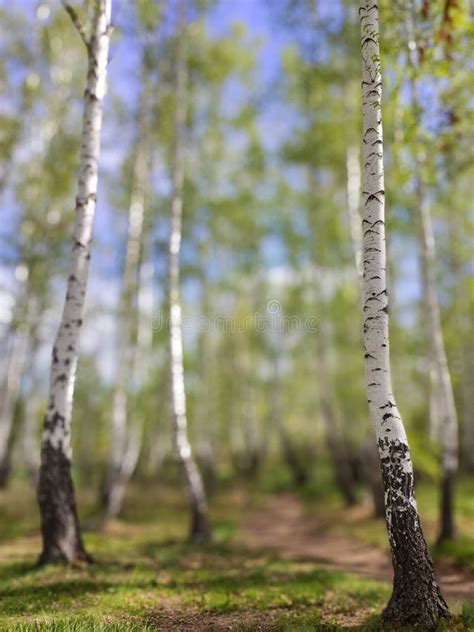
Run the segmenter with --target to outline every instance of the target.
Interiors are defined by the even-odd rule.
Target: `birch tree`
[[[426,154],[421,137],[422,122],[421,118],[422,106],[418,93],[417,78],[419,71],[419,47],[415,35],[410,7],[407,7],[406,25],[408,44],[410,71],[410,83],[414,118],[417,131],[417,140],[414,155],[414,163],[416,172],[415,195],[417,207],[422,276],[422,293],[429,345],[429,389],[430,428],[432,439],[441,440],[442,451],[441,464],[442,471],[441,494],[441,529],[439,535],[440,541],[454,537],[454,488],[455,478],[458,467],[458,422],[453,390],[441,322],[441,312],[437,287],[436,243],[426,184],[422,176],[427,166]]]
[[[211,534],[208,518],[207,502],[202,478],[194,457],[188,434],[183,358],[182,319],[180,293],[180,257],[182,232],[183,195],[184,173],[184,153],[186,118],[187,76],[187,0],[180,0],[178,10],[178,21],[175,69],[175,105],[174,142],[171,171],[172,186],[171,203],[170,228],[168,247],[168,266],[167,271],[169,322],[169,356],[172,422],[175,449],[183,473],[191,514],[191,525],[190,536],[192,540],[205,541],[209,539]]]
[[[20,393],[21,381],[25,364],[30,335],[29,314],[23,315],[23,320],[13,332],[10,348],[7,358],[5,376],[1,391],[0,408],[0,487],[6,487],[10,469],[10,458],[11,436],[17,399]],[[16,269],[25,270],[27,275],[27,267],[20,267]]]
[[[137,116],[137,126],[138,132],[132,178],[132,188],[128,216],[128,229],[126,251],[117,329],[117,368],[111,418],[111,452],[103,498],[105,517],[116,517],[121,509],[126,485],[134,471],[139,457],[141,438],[141,430],[138,419],[133,420],[129,407],[129,390],[140,361],[137,357],[139,346],[140,307],[139,303],[140,283],[143,254],[143,233],[146,219],[145,215],[151,170],[151,87],[149,77],[151,70],[149,66],[150,50],[147,44],[143,52],[141,77],[142,89]]]
[[[109,44],[111,31],[111,0],[96,0],[93,14],[92,31],[89,36],[71,5],[66,2],[62,2],[86,47],[88,60],[87,82],[84,97],[84,107],[78,179],[78,192],[76,200],[76,216],[73,234],[72,257],[63,312],[53,348],[47,411],[44,422],[38,492],[43,548],[39,563],[91,561],[83,545],[78,518],[71,472],[71,418],[78,354],[79,336],[83,317],[90,258],[92,230],[96,204],[103,99],[105,94]]]
[[[389,350],[388,294],[386,276],[385,215],[382,117],[381,103],[382,87],[379,41],[379,10],[377,0],[362,0],[359,12],[361,28],[363,143],[363,198],[364,206],[363,229],[363,327],[367,396],[371,415],[376,431],[385,492],[386,521],[394,571],[393,593],[383,613],[383,619],[393,625],[407,625],[420,624],[433,628],[438,620],[449,616],[449,610],[437,583],[432,559],[423,534],[414,493],[413,467],[406,432],[392,392]]]
[[[349,144],[346,151],[347,204],[352,248],[358,284],[358,297],[362,304],[362,235],[360,209],[360,195],[361,181],[360,158],[358,149],[355,145]],[[363,447],[365,475],[371,491],[375,515],[377,517],[383,517],[385,513],[383,487],[380,471],[377,447],[374,442],[374,438],[371,431]]]

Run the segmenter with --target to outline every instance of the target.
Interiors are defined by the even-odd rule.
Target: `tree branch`
[[[89,49],[90,43],[89,39],[83,26],[75,10],[67,0],[61,0],[61,3],[68,14],[70,16],[71,20],[76,28],[87,49]]]

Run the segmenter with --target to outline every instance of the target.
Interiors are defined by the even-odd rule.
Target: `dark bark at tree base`
[[[110,468],[106,475],[102,487],[100,501],[103,513],[104,520],[115,518],[120,515],[122,508],[126,485],[129,480],[124,480],[124,478],[118,470]]]
[[[416,582],[408,582],[403,586],[399,586],[397,591],[394,590],[387,606],[382,613],[382,619],[385,623],[396,626],[412,626],[419,625],[428,630],[435,630],[440,619],[450,619],[451,615],[438,587],[435,588],[426,584],[421,585]]]
[[[385,511],[384,488],[380,466],[380,460],[376,444],[372,435],[371,435],[363,447],[362,453],[364,468],[365,479],[369,487],[372,499],[375,518],[385,518]]]
[[[43,543],[43,550],[38,562],[40,564],[69,563],[91,563],[92,559],[85,550],[81,535],[77,512],[73,483],[71,473],[71,462],[64,454],[60,448],[55,448],[47,441],[43,446],[38,488],[38,500],[41,518],[41,528]]]
[[[447,472],[443,477],[441,483],[441,505],[440,509],[441,519],[441,527],[437,542],[439,544],[444,541],[454,539],[455,535],[454,514],[454,489],[455,477],[453,472]]]
[[[211,497],[217,493],[219,486],[219,480],[217,472],[214,463],[210,463],[206,458],[203,462],[202,466],[204,483],[207,494]]]
[[[382,480],[380,476],[380,472],[378,472],[379,476],[377,478],[377,474],[378,473],[374,472],[369,482],[372,499],[374,514],[373,514],[375,518],[385,518],[384,492]]]
[[[189,540],[194,543],[204,543],[212,541],[212,534],[208,518],[204,513],[194,506],[190,509],[192,510],[191,527]]]
[[[308,471],[304,466],[291,439],[285,431],[280,431],[280,440],[283,456],[286,463],[292,474],[294,485],[297,487],[303,487],[308,483],[309,477]]]
[[[239,454],[235,453],[231,456],[233,465],[237,475],[241,476],[247,479],[255,479],[259,477],[263,462],[263,455],[257,451],[250,453],[241,453]]]
[[[408,446],[398,440],[392,441],[385,438],[379,440],[378,444],[384,456],[381,460],[383,481],[386,494],[386,518],[394,571],[393,590],[390,600],[382,615],[384,621],[393,625],[422,625],[429,629],[434,629],[439,619],[450,617],[449,610],[437,582],[433,562],[423,534],[414,498],[413,485],[413,476],[406,466],[409,459]]]
[[[348,507],[355,505],[357,501],[354,480],[352,476],[351,467],[348,457],[346,447],[341,443],[328,438],[328,447],[333,467],[336,484]]]
[[[10,459],[8,454],[7,457],[0,462],[0,489],[4,489],[8,486],[10,475]]]

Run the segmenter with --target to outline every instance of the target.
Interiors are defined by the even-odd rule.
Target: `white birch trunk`
[[[40,508],[43,543],[43,550],[40,561],[45,562],[88,560],[82,541],[77,514],[74,491],[71,475],[71,417],[78,356],[79,335],[82,323],[89,268],[93,222],[96,205],[100,143],[100,135],[102,124],[102,102],[105,94],[109,44],[111,29],[111,0],[97,0],[93,21],[91,37],[87,40],[88,62],[87,83],[84,96],[84,109],[76,205],[76,216],[73,235],[72,258],[64,307],[56,339],[53,347],[47,412],[44,421],[38,499]]]
[[[356,270],[361,283],[362,279],[362,234],[361,225],[360,202],[361,175],[360,164],[360,155],[357,146],[350,145],[347,149],[346,156],[347,190],[347,198],[351,240]]]
[[[6,486],[8,478],[10,466],[10,444],[16,403],[20,392],[21,382],[26,359],[29,336],[29,329],[27,323],[23,323],[14,333],[10,351],[7,362],[5,379],[1,393],[0,408],[0,487]]]
[[[440,427],[434,429],[435,435],[441,439],[442,457],[441,523],[440,540],[454,538],[454,532],[453,487],[458,465],[458,422],[451,379],[442,332],[440,307],[436,285],[436,265],[435,240],[430,211],[425,196],[420,196],[418,200],[420,206],[421,224],[421,237],[420,242],[425,284],[423,296],[425,307],[431,351],[430,382],[430,419]],[[423,168],[423,164],[418,164],[418,168]]]
[[[140,359],[138,354],[140,321],[141,317],[139,304],[141,264],[143,253],[143,236],[145,216],[146,196],[149,185],[151,165],[150,125],[150,88],[147,73],[146,52],[144,53],[142,76],[143,85],[137,120],[138,134],[132,184],[132,190],[128,218],[128,228],[126,254],[118,321],[117,346],[117,367],[111,419],[111,455],[103,497],[105,517],[116,517],[121,511],[126,486],[135,469],[138,460],[141,442],[141,432],[138,419],[132,418],[129,412],[129,396],[130,384],[135,381],[137,367]]]
[[[269,407],[268,414],[268,423],[270,431],[276,431],[284,460],[292,474],[294,484],[298,487],[304,486],[308,482],[309,476],[308,465],[302,454],[301,457],[288,431],[284,419],[285,409],[282,399],[282,379],[280,373],[280,364],[278,358],[275,357],[273,375],[269,387],[268,403]]]
[[[360,154],[357,147],[349,144],[346,154],[347,196],[347,201],[351,240],[358,285],[358,294],[359,302],[363,307],[362,300],[363,291],[362,286],[363,279],[362,260],[362,236],[360,204],[361,181]],[[385,516],[384,498],[377,446],[374,440],[373,430],[371,429],[362,450],[365,476],[371,491],[375,516],[380,517]]]
[[[422,532],[414,494],[413,468],[405,430],[392,390],[389,351],[388,293],[386,279],[385,208],[382,115],[381,103],[382,91],[382,80],[379,43],[378,0],[362,0],[359,12],[361,27],[363,141],[363,198],[364,206],[363,233],[363,259],[364,321],[363,326],[367,391],[369,407],[377,437],[385,491],[386,520],[394,570],[394,580],[392,597],[383,614],[384,619],[392,624],[406,625],[421,624],[434,627],[439,618],[448,616],[448,609],[436,581],[433,563]]]
[[[183,471],[192,517],[190,538],[196,540],[207,540],[210,536],[207,503],[202,478],[193,455],[188,435],[183,359],[182,320],[180,297],[180,253],[182,230],[183,193],[184,171],[184,136],[186,121],[187,75],[186,26],[187,0],[179,0],[179,20],[176,63],[175,132],[172,172],[172,190],[170,228],[168,251],[168,294],[170,333],[169,338],[171,400],[171,405],[174,441],[178,459]]]
[[[29,478],[33,483],[37,483],[39,462],[38,455],[38,431],[40,418],[39,417],[41,403],[41,399],[38,394],[32,388],[26,399],[21,441],[20,446],[22,457],[22,464]]]
[[[321,417],[326,437],[326,442],[336,481],[337,486],[347,505],[352,506],[357,500],[351,467],[338,412],[335,409],[336,396],[331,376],[333,363],[328,346],[331,336],[326,320],[327,316],[320,321],[316,353],[316,373],[319,386],[319,400]]]

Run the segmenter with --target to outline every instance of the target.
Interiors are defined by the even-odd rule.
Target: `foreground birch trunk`
[[[89,266],[93,221],[96,204],[100,135],[102,124],[102,103],[105,92],[109,43],[111,28],[111,0],[96,0],[91,36],[87,37],[74,12],[68,4],[64,4],[87,47],[88,57],[87,83],[84,95],[84,110],[76,205],[76,216],[73,237],[71,268],[67,283],[67,291],[61,321],[53,349],[47,412],[44,421],[38,491],[43,548],[39,563],[89,561],[81,536],[71,472],[71,425],[72,406],[78,356],[79,333],[82,323]]]
[[[386,521],[394,571],[393,592],[390,600],[383,613],[383,619],[393,625],[407,625],[420,624],[433,628],[439,619],[450,615],[437,583],[433,563],[422,531],[414,493],[413,468],[405,429],[392,392],[389,352],[388,301],[386,278],[385,217],[383,155],[382,112],[381,108],[382,80],[379,43],[378,0],[362,0],[360,7],[362,75],[363,151],[363,196],[364,204],[363,237],[364,343],[367,392],[370,411],[376,432],[385,492]]]
[[[172,189],[170,231],[168,250],[168,268],[169,340],[169,353],[172,421],[175,449],[183,472],[191,513],[191,522],[190,539],[204,542],[210,538],[207,503],[202,478],[193,454],[188,435],[183,358],[182,323],[180,296],[180,252],[182,231],[183,186],[184,178],[184,136],[186,121],[187,64],[186,53],[186,21],[187,5],[186,0],[179,0],[179,19],[176,61],[176,76],[174,145],[172,165]]]

